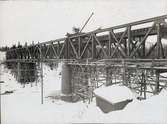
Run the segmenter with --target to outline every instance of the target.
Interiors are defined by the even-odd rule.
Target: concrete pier
[[[66,64],[68,63],[63,63],[62,67],[62,71],[61,86],[61,99],[64,101],[68,102],[72,102],[72,87],[71,83],[72,73],[69,65]]]

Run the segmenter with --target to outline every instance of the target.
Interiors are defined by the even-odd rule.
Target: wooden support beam
[[[126,72],[126,67],[125,62],[126,61],[122,60],[122,66],[124,66],[120,69],[122,69],[122,76],[123,84],[126,85],[127,85]]]
[[[160,86],[159,78],[160,74],[159,76],[159,71],[157,69],[156,74],[156,81],[155,94],[158,94],[159,92],[159,84]]]
[[[145,69],[143,73],[142,72],[143,76],[142,74],[143,78],[142,76],[143,84],[143,89],[144,95],[144,99],[146,99],[146,91],[147,85],[146,84],[147,72]]]
[[[106,67],[106,86],[108,86],[112,85],[112,75],[111,71],[109,67]]]

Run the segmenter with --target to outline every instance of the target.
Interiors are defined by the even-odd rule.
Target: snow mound
[[[108,101],[108,102],[115,103],[127,100],[128,99],[133,99],[134,97],[134,96],[130,89],[125,86],[118,86],[116,85],[114,86],[115,85],[111,86],[99,88],[95,90],[94,91],[95,95],[96,95]]]
[[[6,92],[7,91],[13,91],[17,90],[21,88],[21,85],[17,83],[17,82],[14,76],[11,72],[11,71],[7,69],[4,65],[1,65],[0,68],[0,80],[5,82],[1,84],[1,88],[0,92],[1,94]]]
[[[121,111],[114,114],[115,115],[108,114],[109,117],[113,116],[112,117],[112,122],[129,123],[129,122],[134,123],[167,123],[167,117],[166,119],[167,111],[167,91],[163,89],[159,95],[155,95],[147,99],[142,101],[136,100],[135,100],[127,105],[125,109]],[[118,119],[121,118],[120,120]]]

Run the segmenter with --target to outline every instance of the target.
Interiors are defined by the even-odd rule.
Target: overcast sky
[[[74,26],[78,27],[82,27],[84,23],[93,11],[95,13],[94,15],[84,30],[85,31],[89,31],[94,30],[100,27],[102,28],[111,27],[117,25],[139,20],[162,15],[167,14],[167,0],[100,0],[53,0],[29,1],[0,1],[0,46],[16,44],[19,40],[23,45],[26,41],[30,43],[33,41],[40,42],[57,39],[63,37],[68,32],[72,32],[72,27]]]

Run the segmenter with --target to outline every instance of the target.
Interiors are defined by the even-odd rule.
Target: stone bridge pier
[[[71,68],[65,61],[62,65],[62,71],[61,86],[61,99],[64,101],[68,102],[72,102],[72,81],[71,83],[72,79],[72,75]]]

